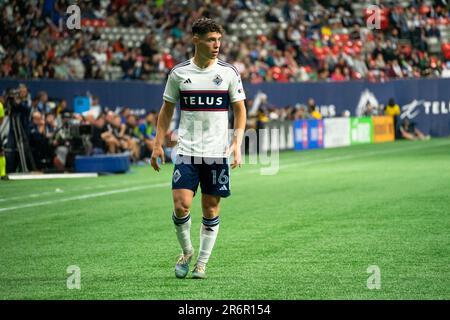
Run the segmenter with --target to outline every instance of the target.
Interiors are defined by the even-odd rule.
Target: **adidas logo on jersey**
[[[228,190],[226,186],[224,185],[218,190],[223,191],[227,191]]]
[[[193,82],[189,79],[191,78],[186,79],[183,83],[188,84],[188,83],[192,83]]]

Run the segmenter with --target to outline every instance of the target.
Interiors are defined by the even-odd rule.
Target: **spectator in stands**
[[[114,145],[110,140],[109,133],[106,126],[105,117],[103,114],[100,114],[98,118],[94,121],[93,126],[91,140],[92,145],[92,149],[91,154],[93,155],[104,154],[107,149],[107,144]]]
[[[50,140],[52,140],[55,133],[58,129],[58,128],[54,113],[47,113],[45,117],[45,131],[46,137]]]
[[[139,130],[143,138],[143,141],[146,148],[142,153],[143,157],[151,158],[150,157],[153,150],[154,140],[154,139],[156,135],[156,115],[154,112],[150,112],[146,117],[144,122],[143,123],[139,125]]]
[[[125,132],[125,136],[128,138],[129,142],[129,147],[132,153],[132,156],[135,161],[137,161],[140,159],[141,149],[142,134],[139,129],[137,120],[136,116],[132,115],[133,114],[128,114],[125,125],[126,127]]]
[[[304,105],[299,103],[295,105],[294,118],[295,120],[302,119],[306,119],[308,114],[307,107]]]
[[[407,117],[405,117],[402,122],[399,129],[400,133],[400,137],[407,140],[427,140],[431,138],[429,137],[431,136],[425,135],[416,127],[415,123],[410,121]]]
[[[353,61],[353,68],[357,73],[358,75],[355,77],[358,79],[365,78],[369,71],[367,67],[367,65],[362,54],[358,54]]]
[[[37,97],[36,97],[38,101],[37,104],[37,108],[39,112],[44,113],[46,114],[50,112],[50,109],[48,105],[48,96],[47,92],[43,91],[39,91],[41,92],[38,92]]]
[[[374,116],[378,115],[378,111],[376,106],[374,106],[368,101],[366,105],[366,108],[362,115],[366,117]]]
[[[318,120],[322,119],[322,116],[313,98],[309,98],[307,103],[308,113],[308,118],[313,119],[318,119]]]
[[[120,115],[114,115],[112,125],[112,132],[114,137],[119,142],[121,151],[126,151],[130,152],[131,156],[131,160],[135,161],[139,160],[139,147],[137,143],[132,138],[132,137],[127,134],[127,125],[121,122],[121,118]]]
[[[436,1],[424,11],[418,10],[419,6],[415,4],[405,9],[395,1],[382,4],[390,11],[388,28],[373,32],[364,27],[365,23],[353,11],[349,1],[337,6],[327,1],[305,1],[294,4],[287,1],[279,2],[275,5],[258,1],[259,10],[264,14],[256,21],[264,34],[256,38],[252,35],[246,36],[246,30],[231,30],[233,24],[247,22],[243,15],[256,6],[251,1],[220,1],[220,12],[215,2],[190,2],[180,3],[168,0],[160,3],[136,2],[125,2],[93,1],[79,3],[84,23],[89,24],[94,19],[111,27],[148,28],[147,38],[140,44],[129,40],[135,36],[134,30],[129,30],[132,34],[109,40],[109,36],[116,33],[104,34],[102,27],[93,27],[93,32],[87,30],[81,35],[74,35],[65,28],[65,1],[48,1],[33,3],[22,1],[8,1],[0,4],[0,11],[5,18],[0,22],[0,58],[1,62],[0,77],[32,78],[83,79],[96,78],[111,79],[110,66],[120,66],[122,75],[114,75],[114,79],[140,79],[163,82],[170,66],[185,60],[190,56],[192,48],[187,45],[186,28],[195,17],[203,14],[216,16],[229,26],[230,42],[224,48],[223,56],[232,57],[230,62],[241,61],[239,68],[243,80],[252,82],[271,81],[340,80],[354,77],[353,70],[362,77],[374,81],[385,81],[384,71],[390,77],[397,78],[401,73],[384,70],[401,54],[400,39],[406,40],[411,49],[419,51],[421,55],[428,50],[427,40],[431,37],[441,38],[441,31],[437,24],[448,25],[448,9],[442,0]],[[327,55],[338,56],[340,51],[368,54],[376,63],[367,64],[368,73],[355,70],[351,64],[338,70],[330,63],[329,68],[323,67],[323,60]],[[430,77],[439,76],[442,69],[427,69],[408,73],[408,77]],[[410,65],[414,65],[409,53],[402,59]],[[349,35],[341,40],[336,30]],[[291,54],[299,70],[290,59]],[[261,26],[268,24],[267,30]]]
[[[128,118],[131,114],[131,109],[128,107],[123,107],[119,113],[121,120],[122,124],[127,124],[127,120]]]
[[[113,123],[114,123],[115,113],[110,110],[106,112],[105,118],[105,122],[106,132],[103,132],[101,136],[105,141],[107,146],[107,149],[108,153],[112,154],[119,153],[121,150],[121,144],[119,138],[117,137],[118,133]],[[119,119],[120,121],[120,117],[119,115]]]

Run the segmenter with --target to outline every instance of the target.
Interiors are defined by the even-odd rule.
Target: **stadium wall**
[[[373,105],[384,105],[392,97],[401,107],[402,111],[401,118],[410,117],[424,133],[433,136],[448,136],[450,132],[450,79],[412,79],[410,80],[394,80],[383,83],[372,83],[365,81],[331,82],[297,83],[277,83],[245,84],[248,98],[252,98],[261,91],[267,94],[270,104],[280,107],[306,102],[309,97],[313,97],[325,117],[339,116],[345,111],[349,111],[352,116],[361,116],[368,101]],[[0,82],[0,91],[17,86],[19,82],[26,83],[33,95],[42,90],[47,91],[51,98],[65,98],[71,106],[75,97],[86,95],[88,92],[99,97],[102,106],[106,106],[112,109],[125,106],[140,110],[141,114],[147,111],[160,109],[163,90],[163,85],[126,81],[100,81],[96,80],[78,81],[36,80],[23,81],[3,79]]]

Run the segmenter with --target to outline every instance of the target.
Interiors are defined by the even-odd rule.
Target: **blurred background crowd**
[[[59,79],[136,79],[154,82],[163,82],[168,72],[174,65],[191,57],[190,28],[193,21],[202,16],[211,17],[223,24],[226,32],[221,51],[221,58],[235,65],[245,81],[256,83],[267,81],[339,81],[353,79],[365,79],[379,81],[395,78],[450,77],[450,42],[449,5],[446,0],[383,1],[317,0],[236,0],[182,1],[160,0],[154,1],[104,0],[82,1],[57,0],[29,1],[0,1],[0,76],[24,79],[42,78]],[[80,8],[82,32],[66,28],[66,21],[69,16],[65,9],[75,2]],[[367,22],[372,13],[367,7],[375,2],[380,10],[379,29],[369,29]]]

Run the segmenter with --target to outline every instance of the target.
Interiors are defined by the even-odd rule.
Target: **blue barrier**
[[[120,173],[127,172],[130,166],[129,153],[122,153],[124,154],[106,155],[82,156],[76,156],[75,161],[75,172],[86,172],[109,173]]]
[[[413,120],[424,133],[434,136],[448,136],[450,132],[450,79],[420,79],[394,80],[383,83],[372,83],[365,81],[331,82],[299,83],[278,83],[244,84],[248,99],[253,99],[259,90],[266,93],[271,104],[281,107],[298,103],[305,103],[309,97],[314,98],[321,112],[325,117],[332,116],[339,116],[347,109],[352,116],[361,116],[368,100],[375,104],[386,104],[389,98],[394,98],[402,109],[402,118],[408,117]],[[82,96],[89,92],[99,97],[101,105],[113,108],[127,106],[145,111],[159,110],[165,85],[149,84],[144,82],[130,81],[112,81],[108,82],[96,80],[78,81],[36,80],[22,81],[3,79],[0,82],[0,92],[6,88],[17,86],[19,82],[26,83],[33,95],[42,90],[48,91],[50,97],[67,99],[71,103],[75,96]]]

